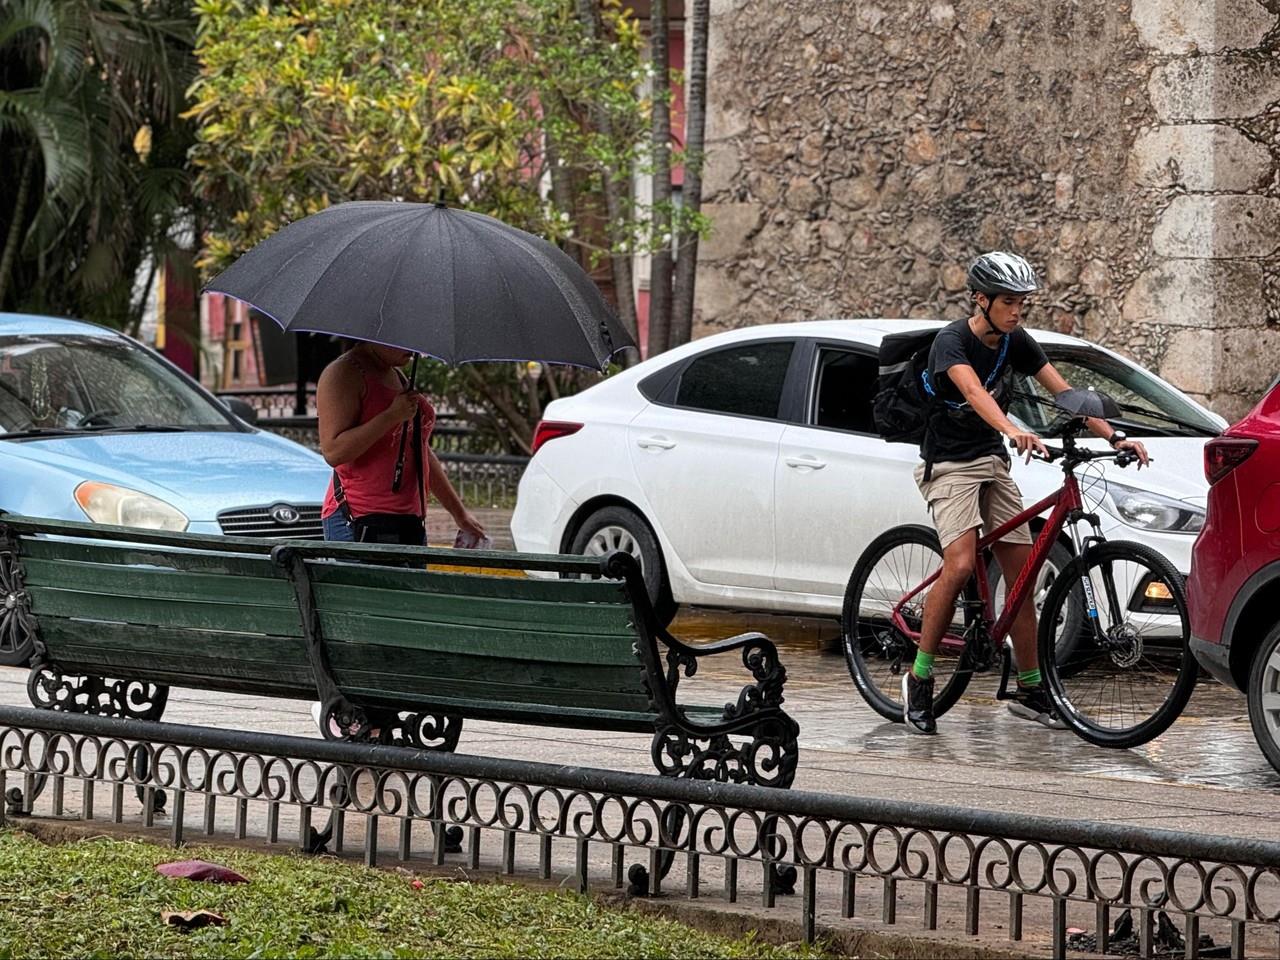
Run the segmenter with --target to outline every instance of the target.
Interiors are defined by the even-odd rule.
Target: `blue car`
[[[0,312],[0,512],[162,530],[258,537],[321,537],[320,508],[332,470],[319,455],[287,439],[253,427],[157,353],[118,332],[85,322]],[[22,664],[30,656],[30,642],[10,593],[16,589],[0,555],[0,664]],[[242,404],[239,411],[252,418],[251,410]]]

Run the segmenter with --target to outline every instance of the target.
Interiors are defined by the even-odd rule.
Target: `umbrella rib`
[[[498,258],[486,244],[479,244],[479,250],[494,264],[494,272],[501,282],[508,301],[511,306],[511,316],[516,317],[520,315],[517,307],[519,302],[512,290],[511,285],[502,269]],[[472,217],[467,217],[460,221],[468,227],[478,224],[485,227],[487,221]],[[454,288],[456,292],[456,267],[457,263],[456,258],[451,265],[454,272]],[[500,235],[505,236],[504,231],[497,231]],[[454,333],[455,339],[457,334],[456,327]],[[529,353],[526,348],[522,353]]]
[[[496,232],[513,242],[531,256],[535,263],[553,282],[573,313],[580,327],[584,319],[589,319],[591,315],[589,307],[578,291],[572,286],[558,269],[552,269],[547,256],[526,240],[516,230],[504,231],[482,220],[474,220],[481,228]]]
[[[406,255],[413,246],[407,242],[402,245],[393,269],[384,288],[383,294],[379,302],[377,327],[373,332],[375,336],[380,335],[385,323],[385,315],[384,310],[386,301]],[[428,222],[426,218],[422,218],[422,222],[415,227],[414,234],[423,229]]]
[[[294,311],[292,319],[301,316],[316,290],[324,280],[342,255],[353,245],[374,229],[387,226],[387,220],[378,220],[366,226],[353,236],[334,254],[329,263],[315,280],[302,301]],[[406,217],[413,215],[416,211],[411,210],[402,215]],[[290,328],[286,325],[281,325],[285,330]]]

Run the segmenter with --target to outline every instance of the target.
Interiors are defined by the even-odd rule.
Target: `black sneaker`
[[[902,680],[902,695],[905,706],[904,719],[908,730],[913,733],[930,735],[936,733],[936,725],[933,706],[934,684],[933,678],[922,680],[917,678],[912,670],[908,669]]]
[[[1051,729],[1060,730],[1066,728],[1057,711],[1044,685],[1030,687],[1019,683],[1015,694],[1008,707],[1010,712],[1019,717],[1037,722]]]

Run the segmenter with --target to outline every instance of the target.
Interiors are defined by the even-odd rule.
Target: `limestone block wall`
[[[1280,0],[1133,0],[1053,3],[920,0],[876,3],[829,0],[713,0],[706,196],[716,232],[700,251],[697,333],[748,324],[845,315],[956,317],[968,310],[963,267],[980,250],[1007,247],[1030,257],[1047,282],[1031,323],[1099,340],[1138,359],[1231,418],[1249,408],[1280,365]]]

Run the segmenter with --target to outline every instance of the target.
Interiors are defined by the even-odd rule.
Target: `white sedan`
[[[883,441],[876,433],[871,412],[878,374],[877,349],[883,335],[941,324],[916,320],[830,320],[745,328],[697,340],[628,369],[579,394],[550,403],[538,428],[534,456],[522,477],[511,527],[519,551],[600,554],[619,548],[637,556],[659,615],[668,620],[680,603],[838,617],[851,570],[870,540],[893,525],[931,522],[911,475],[919,454],[914,446]],[[1030,329],[1059,371],[1074,387],[1101,389],[1123,405],[1126,417],[1116,425],[1145,443],[1155,460],[1149,470],[1107,470],[1105,487],[1082,480],[1087,502],[1092,489],[1107,537],[1143,541],[1164,554],[1185,575],[1195,535],[1203,523],[1207,492],[1202,463],[1202,447],[1226,422],[1152,373],[1108,350],[1073,337]],[[1029,506],[1061,484],[1059,466],[1015,460],[1013,471]],[[1028,398],[1042,389],[1025,377],[1010,415],[1036,430],[1052,433],[1052,411]],[[1067,557],[1065,543],[1049,557],[1036,593],[1042,595]]]

